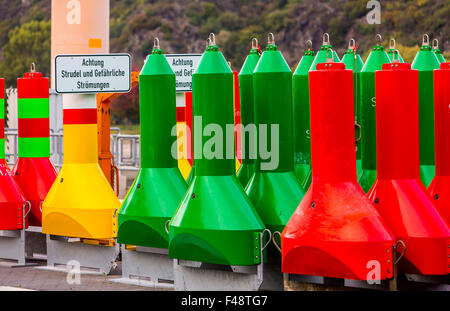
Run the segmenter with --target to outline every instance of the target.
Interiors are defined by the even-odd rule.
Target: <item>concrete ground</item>
[[[117,283],[112,280],[121,278],[121,271],[120,262],[118,262],[118,267],[113,271],[111,275],[105,276],[99,274],[83,273],[80,276],[80,284],[69,284],[67,281],[67,273],[63,271],[54,271],[42,269],[45,265],[45,261],[34,261],[38,266],[15,267],[11,267],[12,262],[0,261],[0,291],[15,290],[28,290],[51,291],[142,291],[165,290],[171,289],[156,288],[126,284]]]

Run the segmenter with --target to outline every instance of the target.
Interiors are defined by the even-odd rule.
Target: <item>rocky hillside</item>
[[[369,25],[366,20],[366,15],[371,10],[366,8],[367,0],[243,0],[187,1],[183,0],[155,1],[111,0],[111,50],[116,51],[126,51],[134,55],[135,63],[139,66],[151,47],[153,36],[160,36],[163,48],[168,52],[186,53],[203,51],[208,33],[215,32],[217,36],[217,42],[227,58],[231,60],[233,67],[239,68],[249,48],[251,38],[256,36],[264,47],[267,32],[273,32],[280,48],[291,66],[295,66],[305,46],[305,40],[311,39],[315,49],[319,48],[323,32],[329,32],[332,43],[340,55],[344,52],[350,38],[355,38],[361,48],[363,55],[374,43],[376,34],[381,33],[386,40],[390,37],[396,38],[407,59],[414,58],[416,46],[420,44],[422,34],[427,33],[433,38],[439,38],[444,49],[450,49],[450,25],[448,21],[450,14],[450,1],[413,0],[393,1],[381,1],[381,25]]]
[[[397,47],[407,61],[411,61],[418,49],[423,33],[428,33],[431,38],[439,38],[442,51],[450,51],[450,1],[438,0],[381,0],[381,25],[371,25],[367,23],[366,16],[370,9],[366,8],[368,0],[194,0],[111,0],[110,26],[111,52],[129,52],[133,58],[133,66],[137,70],[142,66],[144,58],[151,49],[154,36],[158,36],[164,51],[170,53],[182,53],[203,52],[208,34],[214,32],[217,38],[217,43],[235,70],[239,69],[250,47],[250,42],[253,37],[257,37],[264,48],[268,31],[274,33],[277,44],[291,67],[295,67],[305,47],[305,40],[312,39],[314,49],[318,49],[321,43],[323,33],[328,32],[334,47],[340,56],[345,51],[349,38],[355,38],[362,54],[366,56],[374,43],[376,33],[381,33],[386,43],[391,36],[397,39]],[[28,69],[31,60],[40,64],[38,69],[48,74],[49,68],[50,0],[0,0],[0,76],[6,77],[8,85],[14,85],[16,77]],[[445,56],[449,59],[450,53],[446,52]]]

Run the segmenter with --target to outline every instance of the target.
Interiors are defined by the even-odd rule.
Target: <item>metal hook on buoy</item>
[[[327,63],[330,62],[334,62],[333,54],[333,50],[330,48],[328,48],[327,51],[327,57],[326,61]],[[329,56],[329,52],[331,52],[331,57]]]
[[[280,253],[282,252],[281,248],[277,243],[275,237],[276,235],[280,236],[281,239],[281,233],[279,231],[275,231],[272,235],[272,241],[275,246],[279,251]]]
[[[214,33],[210,33],[209,36],[208,40],[209,39],[210,46],[211,45],[216,45],[215,35]]]
[[[391,49],[395,49],[396,45],[396,42],[394,38],[392,38],[390,39],[389,48]]]
[[[424,34],[423,37],[423,39],[422,46],[429,45],[429,38],[428,34]]]
[[[258,42],[257,38],[253,38],[252,41],[252,49],[258,49]]]
[[[268,45],[275,45],[274,33],[273,35],[273,33],[269,33],[268,36]]]
[[[359,123],[355,122],[355,128],[357,128],[359,133],[358,139],[357,137],[355,140],[355,142],[359,142],[361,139],[362,133],[361,129],[361,125]]]
[[[437,49],[439,48],[439,44],[438,39],[433,39],[432,43],[432,47],[433,49]]]
[[[25,213],[24,217],[27,217],[31,210],[31,203],[29,201],[25,201],[23,205],[23,211],[25,211],[25,207],[27,206],[29,207],[27,212]]]
[[[160,49],[160,44],[159,39],[160,38],[156,37],[154,39],[154,44],[153,49]]]
[[[113,218],[116,219],[117,219],[117,213],[118,209],[117,207],[114,211]]]
[[[353,49],[355,47],[356,43],[355,39],[351,38],[349,41],[349,44],[348,49]]]
[[[324,33],[323,36],[323,45],[330,45],[330,40],[329,35],[328,33]]]
[[[376,37],[376,42],[380,44],[381,46],[382,40],[382,36],[379,34],[377,34]]]
[[[306,42],[305,40],[306,49],[309,51],[313,50],[312,49],[312,42],[311,40],[307,40]]]
[[[401,260],[404,255],[406,251],[406,247],[405,243],[401,240],[398,240],[394,247],[394,251],[396,251],[398,247],[399,243],[400,244],[403,246],[403,250],[401,254],[396,260],[394,263],[394,265],[397,265],[400,260]]]
[[[32,62],[30,66],[30,72],[34,73],[35,71],[36,73],[36,67],[34,62]]]
[[[264,229],[262,233],[262,238],[264,238],[266,232],[269,233],[269,237],[267,243],[263,246],[262,250],[263,250],[269,245],[271,240],[272,240],[272,234],[270,230],[268,229]]]
[[[394,49],[393,54],[392,64],[393,63],[400,63],[400,54],[398,50],[396,49]],[[397,55],[397,58],[394,57]]]

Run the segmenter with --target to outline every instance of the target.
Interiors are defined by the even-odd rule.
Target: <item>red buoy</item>
[[[393,277],[393,259],[394,237],[377,211],[357,182],[354,126],[353,72],[345,69],[345,64],[341,63],[328,62],[317,65],[316,70],[309,73],[311,134],[312,183],[308,191],[282,233],[282,272],[289,273],[362,280],[368,279],[371,267],[376,264],[380,269],[376,279],[385,279]]]
[[[406,251],[403,259],[399,262],[398,271],[404,273],[435,275],[440,274],[446,274],[450,271],[448,253],[450,234],[448,227],[435,208],[420,178],[419,141],[419,127],[418,70],[412,70],[409,63],[394,63],[384,64],[381,70],[376,72],[375,76],[377,104],[376,111],[377,143],[377,179],[368,195],[370,200],[374,202],[377,209],[396,237],[406,243]]]
[[[4,117],[5,106],[4,101],[4,88],[5,84],[4,79],[0,79],[0,127],[0,187],[0,230],[16,230],[23,229],[23,225],[24,213],[29,212],[30,204],[26,204],[26,200],[19,187],[16,183],[10,170],[5,160],[5,154]],[[25,223],[25,227],[27,227],[28,223]]]
[[[49,99],[49,78],[43,78],[41,73],[33,71],[29,73],[25,73],[24,77],[17,79],[18,99],[18,137],[19,142],[18,147],[18,159],[13,169],[13,173],[16,181],[22,190],[26,198],[31,204],[31,212],[28,216],[30,225],[37,226],[41,226],[42,218],[41,205],[45,198],[57,175],[56,171],[50,160]]]
[[[186,126],[188,130],[187,133],[187,158],[192,168],[193,164],[193,143],[192,145],[193,137],[193,115],[192,96],[192,92],[186,92],[185,95],[185,103],[186,107],[185,110],[185,114]]]
[[[441,215],[449,227],[450,223],[450,87],[450,62],[442,63],[439,69],[434,70],[434,98],[435,130],[435,165],[436,173],[434,178],[428,189],[434,203]]]

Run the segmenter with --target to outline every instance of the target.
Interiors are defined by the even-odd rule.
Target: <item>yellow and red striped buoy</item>
[[[55,182],[49,192],[43,204],[43,233],[84,238],[101,239],[113,238],[117,236],[117,223],[115,217],[120,206],[120,202],[98,165],[97,126],[97,111],[95,95],[70,94],[63,97],[64,113],[63,119],[64,141],[64,163]]]

